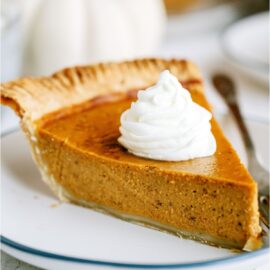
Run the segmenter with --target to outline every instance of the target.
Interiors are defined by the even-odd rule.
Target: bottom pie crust
[[[162,224],[144,217],[122,213],[113,209],[103,206],[97,204],[93,202],[88,202],[81,200],[75,198],[66,193],[66,198],[71,203],[86,207],[105,214],[118,218],[122,220],[153,229],[170,234],[174,235],[180,238],[192,240],[205,244],[216,247],[229,249],[235,252],[248,251],[256,250],[261,247],[261,238],[249,238],[247,242],[242,249],[238,244],[230,240],[226,240],[213,237],[207,234],[198,232],[191,232],[172,227],[172,226]]]

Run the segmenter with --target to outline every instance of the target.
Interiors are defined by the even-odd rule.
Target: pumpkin
[[[154,54],[160,43],[165,28],[166,16],[163,1],[159,0],[45,0],[38,0],[24,0],[24,27],[25,31],[24,52],[24,68],[26,75],[47,75],[58,69],[68,66],[87,64],[102,61],[111,61],[150,56]]]

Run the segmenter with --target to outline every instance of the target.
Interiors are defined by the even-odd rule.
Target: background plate
[[[238,21],[227,28],[222,37],[221,42],[222,47],[225,53],[238,70],[250,75],[255,79],[264,82],[268,87],[269,79],[269,12],[262,12],[248,17]]]

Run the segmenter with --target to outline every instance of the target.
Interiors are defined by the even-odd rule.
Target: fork
[[[232,80],[228,76],[221,74],[217,74],[213,76],[212,81],[215,87],[221,96],[222,96],[233,115],[240,130],[247,151],[248,165],[248,169],[251,174],[258,184],[259,198],[259,204],[260,218],[263,224],[269,229],[269,172],[263,168],[257,159],[255,149],[247,128],[243,120],[239,107],[237,99],[236,89],[234,84]]]

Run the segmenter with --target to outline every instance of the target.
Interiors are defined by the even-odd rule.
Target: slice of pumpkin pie
[[[31,146],[33,156],[45,182],[60,199],[99,210],[123,219],[139,223],[178,235],[206,243],[224,247],[242,249],[255,249],[260,232],[256,184],[242,163],[210,112],[210,107],[205,97],[200,73],[195,65],[187,61],[177,60],[146,59],[136,61],[69,68],[56,73],[46,78],[24,78],[1,85],[1,102],[11,107],[21,118],[21,124]],[[159,74],[166,70],[159,79]]]

